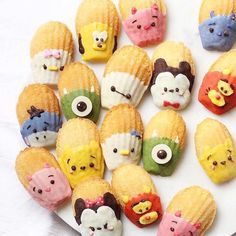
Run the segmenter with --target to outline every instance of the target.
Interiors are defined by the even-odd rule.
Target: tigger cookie
[[[40,148],[26,148],[25,150],[21,151],[16,159],[16,163],[15,166],[17,175],[20,181],[34,200],[38,202],[41,206],[50,210],[54,210],[71,197],[71,191],[70,186],[65,176],[60,169],[58,164],[56,160],[53,155],[49,153],[46,149]]]
[[[150,176],[142,167],[131,164],[127,164],[117,168],[112,175],[112,187],[114,190],[115,194],[121,205],[125,214],[129,219],[132,223],[141,228],[146,227],[153,223],[162,218],[162,208],[160,198],[157,193],[153,182]]]
[[[113,53],[117,48],[117,40],[119,35],[120,27],[119,17],[115,6],[111,0],[83,0],[78,9],[76,19],[76,31],[78,36],[79,50],[82,55],[82,59],[86,61],[106,61],[110,58]]]
[[[35,85],[30,85],[24,88],[18,99],[16,110],[17,117],[20,125],[20,131],[26,145],[34,147],[41,147],[53,145],[56,143],[57,133],[61,126],[62,122],[61,114],[58,100],[52,89],[45,85],[39,84],[33,84]]]
[[[59,94],[63,113],[67,119],[76,118],[76,117],[87,118],[95,122],[97,122],[99,116],[100,110],[100,86],[95,74],[92,69],[90,69],[87,65],[77,62],[70,64],[66,66],[64,70],[60,75],[58,83]]]

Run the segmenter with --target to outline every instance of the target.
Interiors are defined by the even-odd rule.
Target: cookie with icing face
[[[100,110],[100,86],[95,74],[92,69],[90,69],[87,65],[77,62],[70,64],[66,66],[64,70],[59,77],[58,86],[62,110],[65,116],[68,120],[76,117],[87,118],[93,121],[93,122],[97,122],[99,116]]]
[[[78,36],[79,50],[82,56],[82,59],[86,61],[107,61],[112,55],[117,48],[117,40],[119,35],[120,27],[119,17],[115,6],[111,0],[99,0],[101,1],[93,0],[83,0],[78,9],[76,17],[76,31]]]
[[[199,30],[202,43],[203,47],[207,50],[227,51],[231,49],[236,41],[236,5],[234,0],[214,0],[216,1],[208,0],[203,0],[200,10],[199,17]]]
[[[164,0],[142,0],[144,1],[136,0],[120,0],[119,3],[122,20],[125,31],[132,42],[137,45],[141,47],[149,46],[150,45],[157,44],[163,41],[165,36],[166,28],[166,8]]]
[[[40,26],[33,37],[31,44],[30,52],[31,60],[32,78],[35,83],[40,83],[55,86],[57,85],[59,73],[63,70],[65,65],[70,63],[73,59],[74,46],[72,34],[65,24],[58,22],[51,21]]]
[[[20,181],[25,188],[35,201],[36,201],[43,207],[53,211],[54,210],[61,205],[66,201],[70,199],[71,193],[71,189],[66,177],[60,169],[58,164],[56,160],[53,155],[49,153],[46,149],[40,148],[26,148],[25,150],[21,151],[17,157],[15,166],[17,175]]]
[[[142,49],[136,46],[125,46],[116,51],[116,52],[110,59],[106,66],[103,79],[102,80],[101,95],[102,107],[106,108],[110,108],[114,106],[119,104],[126,103],[130,104],[134,106],[138,106],[144,94],[147,89],[151,79],[152,73],[152,64],[146,52]]]
[[[142,167],[131,164],[127,164],[120,167],[113,171],[112,176],[112,187],[114,191],[116,196],[120,203],[126,216],[132,223],[141,228],[146,227],[154,223],[162,218],[162,208],[160,200],[153,182],[150,176]]]
[[[39,84],[33,84],[35,85],[30,85],[24,88],[19,97],[17,105],[16,110],[18,121],[20,125],[20,131],[23,139],[27,146],[34,147],[41,147],[54,145],[56,141],[58,131],[62,125],[62,121],[60,109],[58,100],[52,89],[45,85]]]
[[[101,140],[101,144],[106,164],[109,170],[113,170],[123,164],[133,163],[134,164],[138,164],[140,160],[141,156],[142,143],[143,133],[143,125],[141,117],[137,110],[133,106],[126,104],[122,104],[112,108],[106,115],[102,124],[100,134]]]

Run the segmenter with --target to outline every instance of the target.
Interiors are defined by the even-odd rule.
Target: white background
[[[15,107],[18,95],[26,82],[30,71],[29,47],[31,38],[38,26],[49,20],[58,20],[67,24],[75,35],[74,21],[76,10],[81,0],[42,0],[38,1],[26,0],[0,0],[0,128],[0,236],[19,236],[78,235],[57,216],[38,206],[29,196],[22,187],[17,179],[14,169],[15,158],[19,151],[25,147],[21,139],[15,113]],[[205,109],[197,100],[197,94],[203,77],[209,67],[220,54],[206,51],[202,49],[197,29],[198,23],[198,11],[200,4],[200,0],[166,0],[168,11],[168,28],[167,39],[181,41],[191,48],[197,67],[196,82],[193,91],[192,103],[182,114],[187,124],[188,132],[188,140],[183,157],[173,176],[167,177],[152,176],[161,197],[164,209],[175,194],[182,188],[197,184],[210,190],[215,197],[218,207],[217,216],[212,229],[208,231],[207,236],[229,236],[236,231],[236,181],[234,180],[229,183],[219,186],[214,185],[205,175],[196,158],[193,139],[195,129],[197,124],[207,117],[217,118],[227,125],[236,140],[236,115],[235,110],[221,117],[217,117]],[[127,220],[124,215],[124,236],[156,236],[157,226],[146,229],[138,229]],[[145,125],[158,110],[153,103],[148,91],[139,107]],[[101,80],[104,67],[103,65],[91,65],[95,71],[99,80]],[[123,30],[119,42],[119,46],[130,43]],[[154,48],[149,48],[148,52],[151,57]],[[77,49],[77,60],[81,59]],[[100,124],[104,114],[104,110],[101,115]],[[110,174],[106,174],[106,178],[110,179]],[[70,214],[69,210],[65,213]]]

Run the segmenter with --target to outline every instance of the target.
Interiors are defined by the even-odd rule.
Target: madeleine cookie
[[[230,180],[236,177],[236,150],[234,146],[232,138],[229,132],[225,126],[221,123],[219,121],[208,118],[206,119],[198,125],[195,135],[195,144],[197,156],[200,163],[206,173],[213,182],[219,184]]]
[[[143,132],[143,125],[141,117],[137,110],[133,106],[126,104],[122,104],[112,108],[106,115],[102,124],[100,134],[101,140],[101,144],[106,164],[109,170],[114,170],[119,166],[123,164],[130,164],[128,163],[138,164],[140,160],[141,155]]]
[[[135,44],[142,47],[150,45],[157,44],[163,41],[165,35],[166,29],[166,8],[164,0],[120,0],[119,2],[120,10],[123,22],[123,25],[126,32],[131,41]]]
[[[203,0],[200,10],[199,17],[199,30],[202,44],[205,49],[210,50],[227,51],[231,49],[236,41],[236,4],[235,0]]]
[[[79,231],[82,236],[89,236],[93,235],[100,236],[121,236],[122,234],[121,209],[119,204],[113,194],[111,187],[108,182],[99,178],[90,178],[77,185],[73,192],[72,201],[72,206],[74,214],[75,219],[79,226]]]
[[[170,203],[167,209],[159,226],[157,236],[169,236],[184,235],[203,236],[205,233],[211,226],[215,218],[216,212],[216,204],[212,195],[209,191],[197,186],[193,186],[183,190],[176,194]]]
[[[31,46],[30,51],[31,61],[32,75],[34,82],[39,83],[51,85],[57,85],[58,76],[60,71],[63,71],[65,65],[70,63],[73,59],[74,45],[72,34],[68,28],[63,23],[51,21],[39,27],[34,36],[31,42]]]
[[[41,147],[53,145],[56,143],[57,133],[61,126],[62,122],[61,114],[58,100],[52,89],[51,89],[45,85],[39,84],[33,84],[35,85],[30,85],[24,88],[18,99],[16,110],[18,121],[20,125],[20,131],[26,145],[34,147]]]
[[[71,194],[70,186],[65,176],[60,169],[58,164],[56,160],[52,154],[45,149],[41,148],[26,148],[25,150],[20,152],[16,160],[15,166],[17,175],[20,181],[35,201],[37,201],[41,206],[50,210],[54,210],[63,203],[70,198]]]
[[[145,130],[144,136],[143,147],[143,157],[144,169],[150,173],[159,175],[164,176],[170,176],[174,171],[180,159],[182,150],[184,149],[186,136],[186,126],[184,121],[182,117],[177,112],[170,110],[166,110],[158,113],[154,116],[148,124]]]
[[[78,117],[84,118],[88,118],[94,122],[97,122],[99,116],[100,110],[100,86],[95,74],[92,69],[90,69],[87,65],[77,62],[70,64],[66,66],[64,70],[61,74],[59,78],[58,85],[59,93],[61,102],[62,110],[67,120]]]
[[[154,69],[152,82],[151,89],[153,100],[156,106],[160,108],[167,109],[182,110],[189,104],[191,96],[191,92],[193,87],[195,76],[195,68],[191,53],[189,49],[182,43],[174,42],[170,41],[166,41],[157,47],[154,53],[153,58]]]
[[[102,80],[101,94],[102,106],[105,108],[110,108],[116,105],[123,103],[127,103],[137,107],[144,93],[147,89],[149,85],[151,79],[152,73],[152,64],[146,52],[142,49],[136,46],[125,46],[116,51],[107,64],[105,69],[104,76]]]
[[[157,194],[154,184],[149,174],[141,167],[132,164],[128,164],[120,167],[115,170],[112,175],[112,187],[115,192],[115,194],[121,205],[125,214],[129,219],[132,223],[141,228],[148,226],[161,219],[162,215],[162,208],[160,198]]]
[[[119,17],[115,6],[111,0],[83,0],[78,9],[76,19],[76,30],[78,37],[79,46],[79,50],[82,55],[82,59],[86,61],[107,61],[111,56],[117,48],[117,41],[120,29]]]

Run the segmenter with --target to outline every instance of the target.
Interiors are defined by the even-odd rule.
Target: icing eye
[[[226,30],[224,33],[224,37],[229,37],[229,34]]]
[[[158,164],[164,164],[168,163],[171,159],[172,157],[172,153],[171,148],[164,144],[159,144],[155,146],[152,150],[152,157],[154,161]]]
[[[37,129],[33,129],[33,133],[37,133]]]
[[[102,42],[104,42],[104,39],[102,38],[99,40]]]
[[[108,224],[107,223],[104,225],[104,229],[107,229]]]
[[[79,96],[75,98],[72,103],[71,107],[74,114],[80,117],[85,117],[89,115],[91,113],[92,109],[92,103],[89,98],[88,98],[84,96]]]
[[[115,153],[117,153],[118,149],[117,151],[117,148],[114,148],[113,151]]]
[[[61,66],[60,69],[60,71],[63,71],[64,70],[64,66]]]
[[[43,68],[45,70],[47,70],[47,67],[44,63]]]
[[[52,180],[49,182],[53,185],[55,182],[56,181]]]
[[[93,227],[89,227],[91,231],[93,231],[94,233],[95,229],[94,227]]]
[[[81,166],[80,168],[81,170],[85,170],[87,168],[85,166]]]
[[[72,171],[76,171],[76,166],[72,166],[71,169]]]
[[[89,167],[90,166],[92,169],[94,167],[94,163],[90,163]]]
[[[42,194],[42,190],[40,188],[38,191],[39,194]]]
[[[47,127],[45,127],[44,126],[43,131],[47,131]]]
[[[111,91],[113,92],[117,91],[116,90],[115,86],[111,86]]]
[[[134,153],[135,151],[134,147],[133,149],[132,147],[131,152]]]
[[[176,88],[176,92],[179,92],[179,88]]]
[[[170,229],[171,232],[174,232],[175,230],[172,226]]]
[[[218,162],[217,164],[217,161],[213,161],[212,165],[213,164],[215,166],[217,166]]]
[[[129,94],[127,94],[126,97],[127,99],[131,99],[131,95]]]
[[[140,29],[141,29],[141,25],[137,25],[137,28]]]
[[[33,191],[35,192],[35,187],[33,187]]]
[[[229,161],[233,161],[232,156],[229,156],[228,159]]]
[[[103,228],[99,227],[98,226],[97,230],[101,230]]]
[[[168,90],[165,86],[164,91],[165,92],[169,91]]]
[[[99,38],[96,38],[96,41],[99,41]]]
[[[151,25],[152,27],[156,27],[154,26],[156,25],[154,21]]]
[[[213,28],[209,28],[209,32],[212,33],[214,32],[214,29]]]

